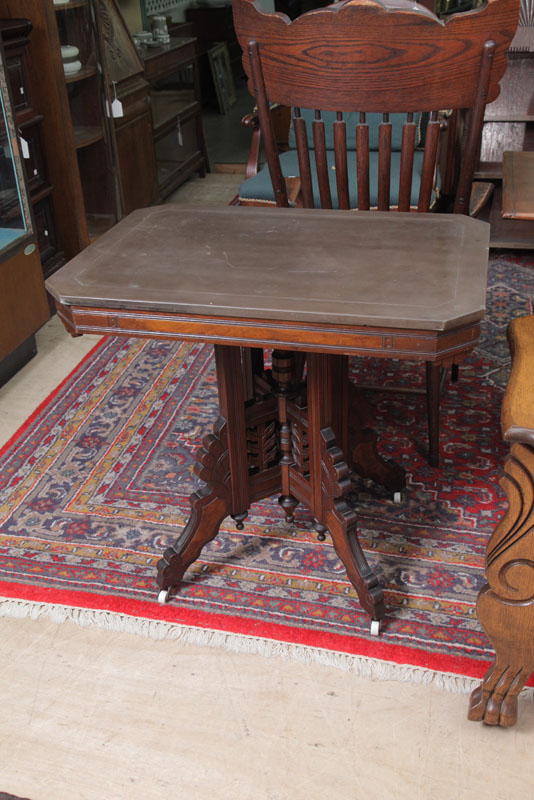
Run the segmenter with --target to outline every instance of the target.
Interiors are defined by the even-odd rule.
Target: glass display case
[[[21,239],[32,234],[32,226],[26,193],[22,189],[24,182],[23,176],[20,171],[22,167],[19,156],[19,148],[14,125],[10,112],[5,71],[2,63],[0,70],[1,105],[0,128],[0,254],[12,247]]]
[[[0,385],[6,382],[36,351],[34,332],[50,317],[35,234],[30,201],[21,160],[21,148],[15,125],[12,103],[7,79],[3,46],[0,46],[0,296]]]

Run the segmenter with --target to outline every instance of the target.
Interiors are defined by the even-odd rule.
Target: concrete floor
[[[174,641],[155,641],[129,634],[39,620],[0,618],[0,791],[32,800],[158,800],[171,796],[192,800],[318,800],[329,796],[341,800],[462,800],[481,796],[493,800],[533,800],[532,749],[534,745],[534,703],[522,699],[518,726],[509,730],[489,728],[466,721],[467,698],[426,685],[372,681],[328,667],[178,644]],[[94,344],[96,337],[70,338],[55,317],[38,334],[38,356],[0,390],[0,438],[5,441]],[[211,175],[201,183],[204,189],[232,197],[233,185],[227,176]],[[200,182],[191,181],[172,199],[176,202],[195,202]]]

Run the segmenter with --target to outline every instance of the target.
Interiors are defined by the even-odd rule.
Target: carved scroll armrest
[[[503,403],[501,417],[501,427],[504,440],[510,442],[520,442],[534,448],[534,315],[513,319],[508,328],[507,333],[512,359],[512,368]]]
[[[470,696],[469,719],[483,721],[488,724],[508,727],[516,723],[518,694],[534,670],[534,315],[513,320],[508,327],[508,338],[512,355],[512,369],[502,406],[501,421],[503,436],[511,445],[500,483],[508,496],[508,509],[491,536],[486,553],[486,574],[488,582],[480,591],[477,602],[477,616],[496,650],[496,657],[483,682]]]

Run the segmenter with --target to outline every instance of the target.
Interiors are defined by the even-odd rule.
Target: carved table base
[[[374,478],[397,491],[404,486],[404,472],[396,465],[379,457],[365,415],[357,414],[353,405],[358,399],[350,389],[346,356],[308,353],[306,383],[299,380],[298,358],[290,351],[273,351],[272,371],[256,374],[252,382],[254,397],[249,399],[250,378],[247,374],[242,351],[236,347],[217,345],[215,349],[219,392],[220,416],[198,454],[195,471],[207,485],[190,497],[192,512],[187,524],[173,546],[166,551],[158,566],[158,584],[166,599],[179,584],[187,567],[198,558],[203,547],[216,536],[223,518],[231,514],[241,528],[251,503],[277,493],[287,521],[292,521],[295,507],[301,502],[310,509],[319,535],[329,530],[335,550],[345,567],[362,606],[374,621],[385,615],[383,592],[363,553],[358,539],[356,513],[348,498],[351,488],[351,469],[356,468],[362,476]],[[356,454],[359,463],[347,463],[343,452]],[[353,422],[349,427],[349,409]]]

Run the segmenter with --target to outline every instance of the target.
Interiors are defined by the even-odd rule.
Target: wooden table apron
[[[196,472],[207,484],[191,497],[192,515],[173,547],[168,549],[158,567],[158,584],[162,590],[176,589],[184,573],[230,513],[240,527],[252,502],[276,493],[289,521],[299,501],[311,509],[318,532],[328,532],[364,607],[375,621],[385,614],[382,590],[359,545],[354,507],[350,499],[351,454],[363,429],[351,404],[347,357],[353,355],[408,359],[443,365],[461,360],[477,343],[484,309],[489,226],[462,216],[247,208],[187,209],[169,205],[134,212],[53,276],[47,283],[66,328],[74,335],[94,333],[214,343],[221,414],[197,455]],[[272,371],[251,370],[261,348],[273,348]],[[301,380],[302,362],[297,353],[306,353],[306,382]]]

